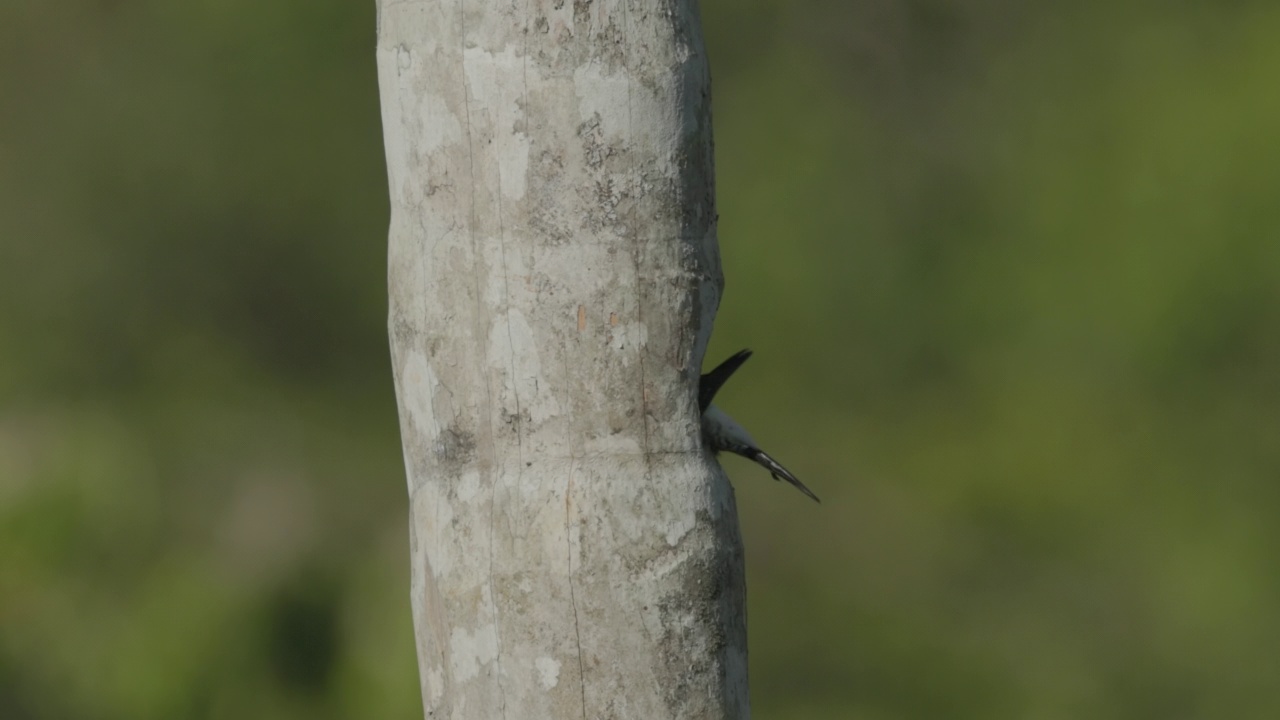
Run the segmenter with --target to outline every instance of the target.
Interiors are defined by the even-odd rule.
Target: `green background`
[[[758,353],[720,400],[825,500],[820,507],[737,458],[724,461],[736,484],[748,554],[752,696],[756,718],[819,719],[1280,718],[1280,7],[1273,2],[1027,2],[1020,0],[704,0],[703,12],[713,68],[722,252],[728,285],[709,362],[747,345]],[[407,589],[406,497],[384,327],[387,202],[374,55],[374,3],[366,0],[7,0],[0,5],[0,716],[6,719],[421,718]]]

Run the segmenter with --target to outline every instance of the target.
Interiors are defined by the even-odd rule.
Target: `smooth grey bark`
[[[743,558],[732,490],[715,461],[701,449],[695,386],[722,286],[716,240],[708,69],[695,0],[379,0],[378,62],[392,211],[389,244],[389,327],[411,504],[412,600],[426,717],[471,720],[558,718],[748,718]]]

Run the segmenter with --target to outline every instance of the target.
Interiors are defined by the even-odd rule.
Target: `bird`
[[[785,480],[814,501],[821,503],[820,499],[781,464],[761,449],[745,429],[712,402],[718,391],[733,374],[752,354],[751,350],[743,349],[728,358],[709,372],[700,376],[698,398],[701,415],[701,430],[704,442],[716,456],[724,450],[739,455],[760,465],[769,471],[774,480]]]

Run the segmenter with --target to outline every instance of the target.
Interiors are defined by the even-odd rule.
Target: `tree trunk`
[[[732,491],[716,462],[701,449],[695,387],[721,289],[715,222],[709,76],[695,0],[379,0],[378,62],[392,211],[389,250],[390,335],[411,504],[412,600],[426,717],[455,720],[562,718],[748,718],[743,553]]]

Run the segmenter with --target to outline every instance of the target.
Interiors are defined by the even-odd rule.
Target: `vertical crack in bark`
[[[571,533],[571,527],[572,515],[571,502],[573,482],[574,458],[570,457],[569,477],[566,489],[565,505],[566,513],[565,528],[567,552],[568,578],[571,604],[574,615],[574,627],[579,673],[582,709],[582,718],[587,719],[587,709],[585,691],[585,673],[580,628],[578,607],[576,601],[576,593],[573,578],[573,545]]]
[[[500,709],[502,718],[507,719],[507,701],[502,676],[502,654],[503,646],[495,595],[497,586],[494,576],[494,537],[496,533],[496,525],[494,521],[497,491],[497,484],[501,476],[494,477],[494,485],[490,495],[488,578],[490,590],[490,606],[495,632],[496,653],[495,658],[495,668],[500,699]]]
[[[472,278],[475,289],[476,314],[472,324],[481,325],[485,319],[481,281],[482,256],[476,236],[477,218],[476,165],[475,161],[474,132],[470,110],[470,92],[466,71],[466,61],[465,0],[459,0],[459,33],[462,43],[460,79],[463,87],[465,127],[468,153],[471,198],[469,231],[472,253]],[[488,575],[489,603],[495,641],[495,671],[502,717],[506,719],[506,695],[502,677],[501,654],[502,645],[501,632],[495,596],[497,587],[493,573],[494,508],[501,472],[494,473],[490,467],[491,486],[490,491]],[[497,435],[493,428],[494,418],[493,394],[489,375],[488,348],[480,338],[488,335],[476,333],[477,353],[483,360],[481,367],[484,382],[487,417],[489,453],[495,452]]]
[[[634,195],[630,214],[629,229],[633,246],[633,260],[635,267],[636,281],[637,323],[646,339],[639,349],[639,365],[641,380],[641,404],[643,435],[643,452],[646,464],[650,462],[649,402],[645,354],[647,349],[647,330],[644,320],[644,284],[642,255],[645,244],[640,236],[640,225],[637,221],[635,206],[639,202],[644,182],[633,179],[634,186],[630,189]],[[633,118],[632,81],[635,68],[631,67],[631,46],[628,40],[624,40],[624,65],[629,70],[626,74],[627,135],[628,151],[634,142]],[[622,5],[624,32],[626,38],[632,38],[627,0],[623,0]]]
[[[511,324],[511,297],[507,256],[502,196],[501,179],[500,177],[496,194],[498,214],[500,255],[505,301],[505,316],[508,344],[510,352],[509,365],[511,375],[512,389],[516,412],[516,420],[512,425],[516,436],[518,457],[517,472],[523,467],[523,450],[522,446],[523,422],[516,369],[515,357],[516,351]]]
[[[516,466],[517,486],[519,486],[524,465],[522,440],[523,426],[515,357],[516,352],[511,325],[511,296],[506,253],[506,243],[501,181],[499,177],[497,199],[499,232],[498,236],[505,300],[505,320],[509,354],[508,363],[516,414],[516,418],[512,426],[517,442],[517,462]],[[499,480],[506,474],[499,472],[495,478],[490,503],[490,533],[489,562],[490,600],[494,619],[497,650],[495,661],[501,704],[502,718],[506,718],[507,699],[502,679],[502,633],[497,630],[498,612],[496,606],[496,585],[493,574],[493,548],[496,525],[494,519]],[[503,161],[499,158],[500,167]]]

